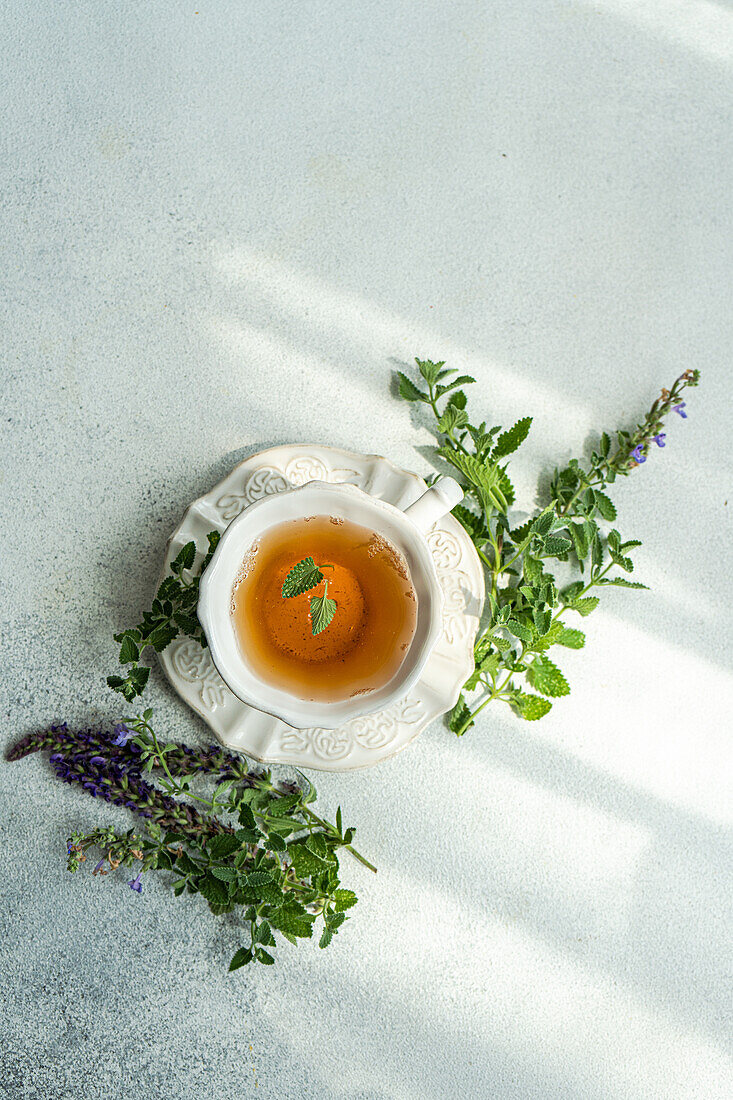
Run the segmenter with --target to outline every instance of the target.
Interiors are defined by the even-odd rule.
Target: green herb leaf
[[[617,577],[613,578],[605,578],[599,583],[615,586],[633,589],[643,589],[648,590],[648,586],[642,583],[629,581],[625,578],[621,577]]]
[[[548,657],[543,655],[536,658],[527,673],[527,679],[535,688],[543,694],[553,697],[563,696],[569,693],[570,689],[566,679],[558,667]]]
[[[511,703],[513,707],[522,718],[528,721],[534,721],[542,718],[551,710],[552,705],[548,699],[528,693],[519,692],[512,698]]]
[[[206,850],[210,857],[215,860],[224,859],[241,847],[241,843],[236,835],[223,833],[213,837],[206,843]]]
[[[310,610],[312,634],[316,635],[326,629],[333,619],[337,606],[336,601],[324,595],[310,598]]]
[[[588,615],[597,608],[599,601],[598,597],[585,597],[575,600],[569,604],[569,608],[576,611],[584,617]]]
[[[399,395],[404,399],[410,401],[421,401],[426,402],[429,400],[426,394],[421,391],[404,373],[397,371],[396,373],[399,380]]]
[[[513,635],[526,644],[532,643],[533,633],[529,626],[514,619],[510,619],[506,625],[506,629]]]
[[[208,872],[202,878],[197,881],[198,890],[206,900],[215,905],[226,905],[228,902],[228,891],[226,886],[217,878],[212,873]]]
[[[510,455],[517,450],[526,438],[530,429],[532,422],[532,417],[525,417],[516,422],[512,428],[502,433],[498,439],[492,455],[493,460]]]
[[[422,376],[429,385],[434,385],[438,378],[444,374],[455,373],[452,371],[442,372],[445,365],[444,361],[435,363],[429,360],[421,360],[416,357],[415,362]]]
[[[449,727],[456,735],[460,736],[474,725],[470,710],[462,693],[458,701],[449,713]]]
[[[235,953],[230,963],[229,968],[230,972],[238,969],[244,965],[248,964],[253,959],[253,953],[251,949],[240,948]]]
[[[313,588],[323,580],[323,574],[313,560],[310,556],[301,560],[289,571],[282,585],[282,597],[291,598],[300,595]]]
[[[583,648],[585,644],[585,636],[580,630],[564,627],[561,631],[556,640],[557,644],[561,645],[568,648],[577,649]]]
[[[600,514],[605,521],[614,521],[617,516],[617,511],[613,503],[608,496],[596,488],[594,491],[596,505]]]
[[[566,554],[572,547],[572,543],[569,539],[559,536],[548,536],[544,542],[544,553],[551,556],[558,556]]]
[[[350,908],[356,904],[358,900],[356,895],[353,891],[346,889],[337,889],[334,895],[336,912],[341,912]]]

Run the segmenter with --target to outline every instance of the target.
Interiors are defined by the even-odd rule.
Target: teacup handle
[[[419,529],[426,535],[433,525],[463,499],[464,490],[455,479],[445,476],[441,476],[417,500],[403,511]]]

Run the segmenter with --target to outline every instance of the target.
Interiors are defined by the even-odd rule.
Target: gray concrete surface
[[[70,829],[126,818],[58,783],[41,759],[0,766],[1,1100],[270,1099],[727,1100],[733,1092],[728,1030],[730,1002],[730,359],[732,6],[720,0],[531,0],[440,3],[62,3],[3,4],[3,339],[3,743],[57,718],[84,723],[117,713],[103,680],[116,661],[110,633],[133,620],[150,595],[167,535],[183,509],[242,456],[273,442],[312,440],[381,453],[425,473],[428,435],[418,416],[388,393],[392,361],[437,356],[479,378],[471,398],[496,423],[533,413],[534,429],[514,468],[523,501],[534,507],[537,481],[605,426],[635,421],[659,389],[689,365],[703,368],[704,383],[658,453],[615,493],[623,532],[644,539],[636,573],[652,585],[650,594],[613,592],[588,624],[589,648],[562,661],[574,690],[535,726],[490,709],[460,744],[437,722],[404,755],[367,773],[319,778],[323,807],[341,805],[380,874],[344,864],[344,877],[362,901],[331,950],[285,947],[275,968],[226,974],[237,925],[211,919],[194,898],[174,901],[162,880],[137,897],[119,880],[67,875],[63,850]],[[204,731],[156,673],[149,696],[170,736],[196,740]]]

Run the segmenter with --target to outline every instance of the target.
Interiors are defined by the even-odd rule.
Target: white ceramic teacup
[[[441,477],[419,499],[403,511],[350,485],[312,481],[301,487],[265,497],[248,506],[226,529],[201,582],[197,614],[208,642],[214,664],[228,687],[247,704],[278,717],[295,728],[323,727],[333,729],[350,720],[383,709],[405,696],[417,681],[441,633],[443,599],[432,557],[425,537],[431,526],[463,498],[463,490],[454,479]],[[414,637],[398,671],[389,683],[371,692],[335,702],[308,700],[265,682],[247,662],[246,654],[238,643],[231,611],[233,589],[247,551],[267,530],[286,521],[324,514],[345,519],[372,530],[392,543],[406,560],[417,599],[417,621]]]

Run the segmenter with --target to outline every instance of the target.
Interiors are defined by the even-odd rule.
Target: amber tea
[[[251,668],[267,683],[306,699],[336,702],[386,686],[400,669],[413,637],[417,618],[417,600],[406,563],[392,544],[372,531],[344,519],[321,515],[282,522],[261,536],[246,556],[233,591],[232,613],[237,641]],[[283,583],[293,567],[309,555],[322,569],[323,580],[309,590],[291,598],[283,598]],[[313,597],[323,597],[327,584],[327,598],[335,601],[336,609],[326,629],[314,634]]]

